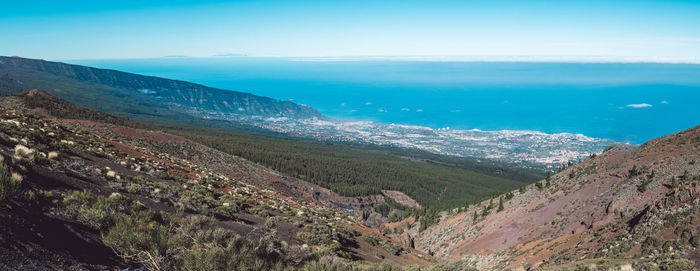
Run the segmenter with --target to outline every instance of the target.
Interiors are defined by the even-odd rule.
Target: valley
[[[1,93],[13,93],[35,89],[40,89],[79,105],[130,118],[155,122],[186,124],[193,126],[248,129],[271,131],[284,135],[324,141],[390,146],[430,152],[445,155],[496,160],[524,167],[550,171],[570,161],[575,161],[601,151],[614,141],[564,133],[550,134],[533,131],[491,131],[434,129],[427,127],[337,120],[326,117],[311,107],[240,92],[217,89],[187,82],[55,62],[14,57],[0,57]]]
[[[674,271],[700,271],[700,1],[450,1],[254,1],[208,0],[148,1],[3,1],[0,15],[0,271]]]
[[[32,72],[5,65],[0,98],[0,200],[0,217],[4,220],[0,258],[0,268],[42,270],[67,269],[108,270],[139,267],[148,270],[536,270],[605,270],[612,268],[643,270],[697,270],[699,237],[700,127],[695,127],[636,146],[568,134],[508,131],[497,132],[440,130],[414,126],[336,122],[293,104],[275,105],[252,114],[223,112],[219,118],[173,96],[165,103],[147,91],[114,90],[98,70],[49,64]],[[93,88],[109,95],[122,91],[124,100],[153,102],[152,107],[136,105],[127,113],[122,105],[111,106],[105,102],[86,103],[84,95]],[[49,85],[54,82],[62,87],[46,90],[19,91],[24,86]],[[474,152],[463,155],[442,150],[454,146]],[[147,80],[136,77],[107,77],[116,82]],[[64,67],[58,73],[50,67]]]

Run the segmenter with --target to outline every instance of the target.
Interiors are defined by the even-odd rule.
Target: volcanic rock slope
[[[419,234],[415,240],[416,248],[442,258],[470,262],[483,269],[576,268],[613,266],[646,270],[697,270],[700,266],[699,244],[700,186],[700,126],[656,139],[635,148],[625,145],[612,145],[601,154],[567,167],[549,178],[474,206],[444,214],[440,223]]]
[[[228,268],[244,270],[277,268],[296,269],[326,258],[335,263],[350,260],[362,260],[366,262],[417,265],[429,265],[430,256],[408,247],[401,247],[335,206],[336,200],[350,204],[358,199],[341,197],[329,191],[239,158],[171,134],[79,119],[57,118],[48,114],[44,108],[28,108],[25,104],[26,99],[51,99],[64,107],[68,104],[40,90],[33,90],[23,95],[0,97],[0,163],[17,187],[10,191],[4,182],[0,203],[0,260],[0,270],[108,270],[145,267],[150,270],[178,270],[190,260],[205,263],[204,253],[227,249],[226,242],[235,242],[248,250],[238,249],[236,253],[251,252],[250,256],[226,260],[223,255],[215,256],[219,262],[228,261]],[[164,229],[168,236],[175,236],[175,246],[149,250],[147,244],[139,245],[144,250],[134,252],[133,247],[125,246],[131,239],[112,239],[122,222],[146,219],[132,228],[134,232]],[[196,242],[181,244],[177,236],[184,235]],[[213,243],[208,239],[214,228],[213,237],[223,239]],[[88,110],[92,114],[105,114]],[[123,122],[129,121],[111,116]]]

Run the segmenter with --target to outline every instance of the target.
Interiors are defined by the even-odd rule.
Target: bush
[[[0,203],[10,198],[16,193],[20,186],[21,180],[17,177],[12,175],[7,167],[0,161]]]
[[[399,266],[391,265],[387,264],[381,265],[374,264],[362,261],[345,261],[329,258],[324,258],[319,261],[311,262],[304,266],[299,270],[310,271],[347,270],[362,271],[395,271],[404,270],[406,269]],[[458,269],[452,269],[455,270],[460,270]]]
[[[543,186],[544,185],[540,182],[536,182],[535,185],[536,186],[538,190],[542,190]]]
[[[74,204],[83,205],[88,203],[93,198],[92,193],[87,190],[80,191],[76,190],[74,190],[65,195],[63,201],[64,205],[70,205]]]
[[[53,197],[53,192],[45,190],[28,190],[24,192],[24,198],[26,201],[25,203],[29,206],[38,206],[45,202],[49,199]]]
[[[484,217],[488,216],[491,212],[491,206],[489,205],[490,206],[483,207],[482,211],[481,216]]]
[[[651,182],[653,180],[649,179],[644,181],[638,186],[638,191],[642,193],[646,191],[647,189],[647,187]]]
[[[629,176],[630,178],[638,175],[641,173],[635,164],[634,166],[633,164],[633,168],[630,170],[629,171]]]
[[[514,196],[515,195],[511,192],[510,192],[505,195],[505,199],[506,201],[511,200]]]
[[[527,188],[525,185],[523,187],[522,185],[519,189],[519,193],[521,194],[526,192]]]
[[[373,246],[377,246],[380,244],[380,240],[377,236],[369,234],[363,234],[361,237],[362,240]]]
[[[645,250],[653,249],[661,246],[664,242],[664,240],[658,237],[652,236],[650,236],[643,242],[642,247]]]
[[[130,262],[142,264],[149,270],[160,270],[165,269],[170,241],[168,238],[168,228],[151,220],[151,213],[143,212],[136,216],[120,216],[116,218],[114,226],[107,231],[103,236],[103,242],[114,250],[124,259]]]
[[[404,248],[399,245],[389,242],[384,242],[382,245],[388,252],[396,256],[399,256],[403,250],[403,249]]]
[[[142,209],[143,207],[131,202],[125,197],[119,194],[114,194],[109,197],[95,196],[88,190],[79,191],[75,190],[66,194],[63,199],[63,203],[69,213],[74,216],[79,220],[98,229],[103,229],[112,222],[112,218],[121,213],[128,214],[136,210]]]
[[[697,248],[700,247],[700,235],[696,235],[691,238],[690,237],[689,243],[693,246]]]

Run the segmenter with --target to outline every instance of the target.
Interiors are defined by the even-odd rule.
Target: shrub
[[[131,202],[125,197],[116,193],[108,197],[98,196],[94,196],[90,191],[86,190],[80,191],[76,190],[66,194],[63,199],[63,204],[69,213],[74,216],[79,220],[98,229],[103,229],[111,223],[113,217],[120,213],[128,214],[134,211],[142,209],[143,207]]]
[[[380,244],[380,240],[377,236],[369,234],[363,234],[361,237],[362,240],[373,246],[377,246]]]
[[[653,249],[661,246],[664,242],[664,240],[658,237],[654,236],[650,236],[643,242],[642,247],[644,250]]]
[[[403,219],[403,217],[397,213],[394,213],[388,218],[387,222],[390,223],[397,222]]]
[[[51,198],[53,197],[53,192],[45,190],[27,190],[24,194],[24,200],[25,198],[27,204],[30,205],[39,205]]]
[[[526,186],[521,186],[519,189],[519,193],[521,194],[527,191],[525,190],[527,189]]]
[[[64,205],[68,205],[75,204],[83,205],[90,201],[93,198],[92,193],[87,190],[80,191],[76,190],[74,190],[65,195],[63,201]]]
[[[490,210],[492,210],[487,206],[488,207],[484,207],[482,210],[481,216],[484,217],[488,216],[490,214]]]
[[[643,181],[638,187],[638,191],[643,193],[644,192],[648,189],[647,188],[648,184],[650,184],[652,180],[650,179]]]
[[[629,174],[630,178],[636,176],[640,174],[640,172],[636,165],[633,165],[633,167],[629,172]]]
[[[700,235],[696,235],[691,238],[690,237],[689,243],[693,246],[697,248],[700,247]]]
[[[14,156],[16,160],[25,160],[33,161],[33,160],[35,156],[35,150],[20,144],[19,144],[15,146],[14,151]]]
[[[506,201],[511,200],[514,196],[515,195],[511,192],[509,192],[505,195],[505,199]]]
[[[141,213],[140,215],[134,216],[120,216],[115,219],[115,224],[103,236],[103,242],[117,252],[120,257],[130,262],[142,264],[149,270],[161,270],[165,268],[170,241],[168,238],[168,227],[162,225],[151,220],[151,213]]]
[[[240,211],[239,206],[235,203],[230,203],[217,207],[212,210],[213,215],[218,218],[223,219],[235,219],[236,217],[236,213]]]
[[[0,202],[4,201],[13,196],[19,188],[21,183],[21,179],[16,176],[13,176],[7,167],[0,161]]]
[[[78,212],[84,221],[89,221],[100,227],[105,224],[112,214],[111,209],[110,202],[105,198],[100,196],[95,200],[93,204],[87,204],[80,208]]]
[[[389,242],[384,242],[382,245],[388,252],[396,256],[400,255],[403,250],[403,249],[404,248],[399,245]]]

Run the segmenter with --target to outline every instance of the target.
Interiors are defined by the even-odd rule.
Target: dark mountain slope
[[[140,75],[112,70],[94,68],[76,65],[15,57],[0,57],[0,94],[10,94],[35,89],[42,89],[52,94],[77,104],[99,110],[131,117],[152,118],[169,118],[175,120],[189,116],[211,118],[232,118],[258,116],[264,117],[281,116],[297,118],[323,117],[320,113],[312,108],[286,101],[280,101],[251,94],[213,88],[187,82]]]
[[[0,228],[0,270],[120,270],[128,267],[146,270],[342,270],[353,267],[382,268],[366,262],[426,265],[431,257],[408,247],[402,247],[375,233],[356,230],[364,228],[359,221],[333,206],[329,200],[317,197],[339,197],[326,190],[234,156],[207,147],[175,135],[81,119],[60,118],[47,113],[58,112],[63,116],[84,116],[116,123],[131,122],[115,116],[71,105],[64,101],[48,108],[28,108],[26,100],[61,101],[39,90],[20,95],[0,97],[0,219],[5,222]]]

